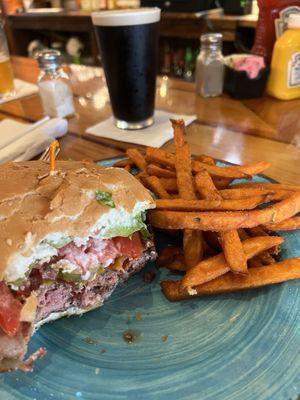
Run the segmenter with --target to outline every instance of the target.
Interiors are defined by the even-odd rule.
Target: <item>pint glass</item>
[[[153,124],[154,116],[155,93],[158,53],[158,35],[160,15],[160,8],[141,8],[134,10],[123,10],[105,11],[92,13],[92,18],[99,47],[109,92],[112,109],[116,127],[123,129],[141,129]]]
[[[3,22],[1,19],[1,13],[0,15],[0,99],[7,97],[13,94],[14,90],[13,73],[8,50],[7,43],[4,31]]]

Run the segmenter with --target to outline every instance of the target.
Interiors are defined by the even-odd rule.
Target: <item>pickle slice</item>
[[[82,274],[74,273],[60,272],[58,276],[59,276],[59,278],[67,282],[78,282],[82,280],[81,275]]]

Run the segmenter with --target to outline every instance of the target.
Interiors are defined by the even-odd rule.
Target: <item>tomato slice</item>
[[[10,336],[14,336],[18,330],[20,323],[20,317],[21,313],[22,305],[13,295],[9,288],[8,288],[4,282],[0,282],[0,326],[5,333]]]
[[[140,237],[140,233],[136,232],[130,238],[122,237],[116,237],[112,239],[113,242],[115,246],[118,250],[118,254],[121,255],[127,256],[130,258],[134,259],[138,258],[142,255],[143,247]]]

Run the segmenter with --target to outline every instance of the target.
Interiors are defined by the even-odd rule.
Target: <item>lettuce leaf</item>
[[[105,230],[105,238],[109,238],[117,236],[127,237],[131,236],[134,232],[140,231],[144,237],[148,237],[150,234],[144,221],[146,220],[146,214],[147,213],[143,212],[138,214],[133,218],[132,223],[130,226],[122,226],[111,228],[113,229],[107,228]]]

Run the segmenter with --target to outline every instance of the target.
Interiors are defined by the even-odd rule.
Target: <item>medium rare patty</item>
[[[111,294],[117,285],[121,282],[126,280],[133,274],[139,271],[145,264],[149,260],[153,260],[156,255],[152,240],[148,239],[144,243],[144,249],[139,258],[122,260],[122,264],[117,265],[114,263],[93,279],[87,282],[47,281],[39,287],[38,294],[38,303],[36,317],[36,322],[43,322],[51,313],[62,312],[72,307],[83,309],[89,309],[93,308],[97,305],[101,305]],[[117,270],[112,269],[117,267]]]
[[[16,290],[10,290],[11,294],[15,300],[25,303],[30,293],[35,292],[37,303],[34,322],[35,328],[50,320],[66,315],[78,314],[100,306],[108,298],[119,283],[124,281],[143,267],[147,261],[155,259],[156,255],[152,239],[141,238],[138,232],[130,238],[116,238],[110,243],[102,244],[102,248],[111,250],[109,254],[98,256],[102,260],[110,260],[105,267],[98,267],[95,273],[94,263],[84,263],[84,269],[81,261],[91,250],[90,246],[78,246],[72,254],[76,254],[76,262],[69,250],[73,249],[74,244],[68,244],[59,252],[60,256],[53,257],[49,262],[35,265],[26,281]],[[0,364],[11,365],[5,361],[12,359],[18,361],[18,367],[27,370],[30,363],[21,362],[27,348],[27,343],[32,329],[30,323],[22,322],[14,336],[7,335],[0,329]],[[62,274],[61,269],[67,259],[72,259],[74,269],[76,273],[71,274],[67,273]],[[89,276],[89,279],[82,280],[82,276]],[[57,269],[57,265],[62,266]]]

